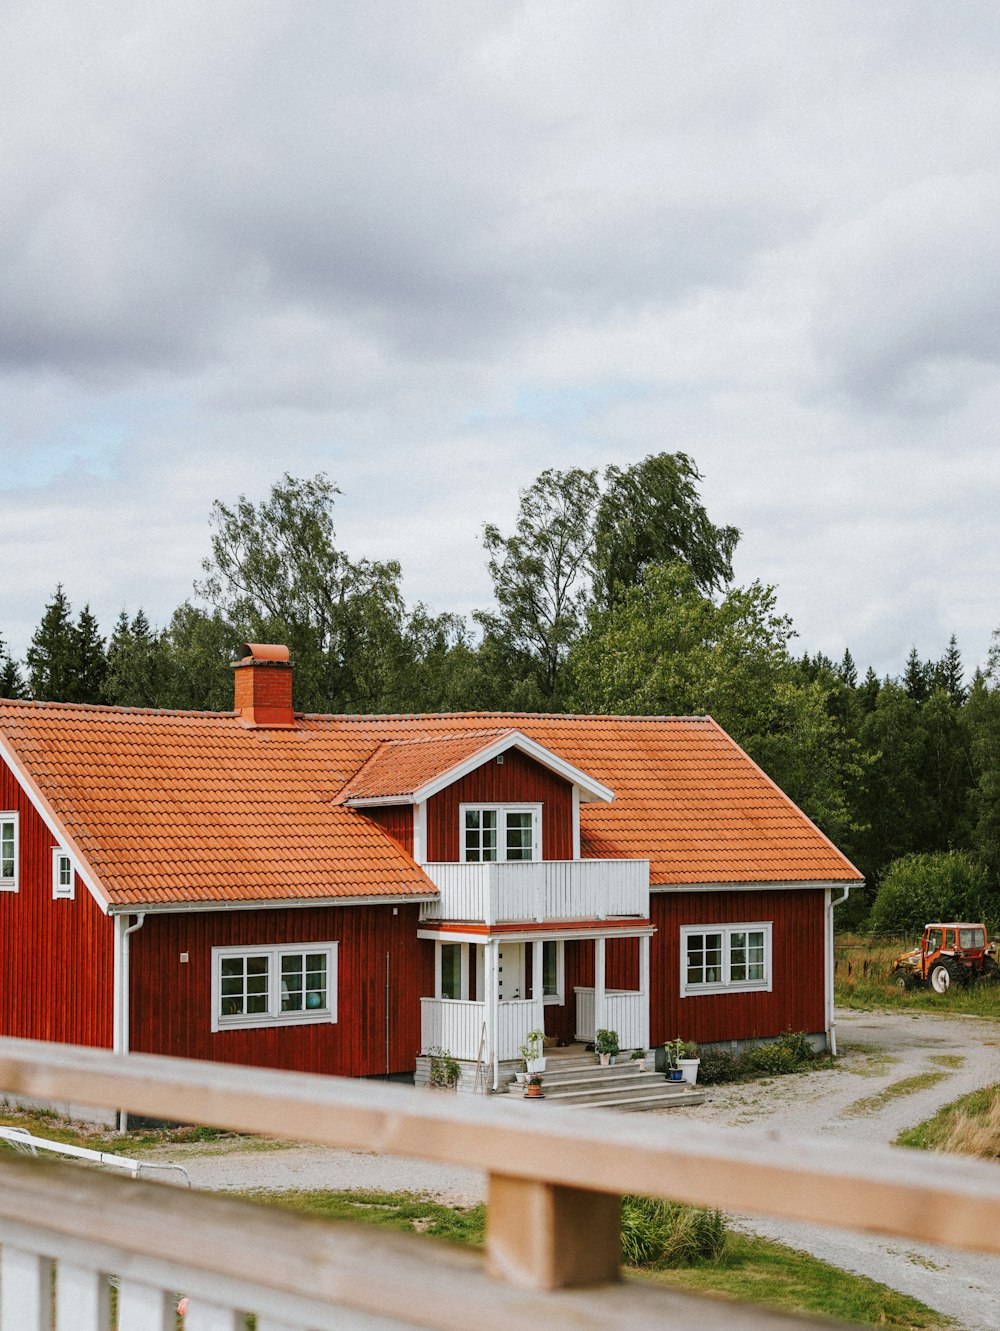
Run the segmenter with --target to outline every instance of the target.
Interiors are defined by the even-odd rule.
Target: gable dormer
[[[514,729],[490,729],[385,741],[340,791],[336,801],[368,812],[411,851],[418,862],[464,862],[579,858],[579,803],[614,800],[614,792],[545,746]],[[408,828],[401,828],[397,810],[402,806],[412,810]]]

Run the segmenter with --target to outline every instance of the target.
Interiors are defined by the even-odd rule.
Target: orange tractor
[[[1000,966],[995,957],[996,945],[988,943],[985,925],[981,923],[935,923],[926,926],[920,944],[911,951],[902,953],[896,959],[892,968],[892,977],[902,990],[927,984],[935,993],[943,994],[954,984],[968,984],[975,981],[995,982],[1000,980]]]

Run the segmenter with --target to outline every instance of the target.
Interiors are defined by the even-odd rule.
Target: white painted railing
[[[588,987],[575,987],[576,1000],[576,1039],[588,1042],[594,1041],[597,1028],[616,1031],[621,1049],[647,1049],[649,1040],[648,1007],[646,995],[637,991],[609,990],[605,991],[603,1019],[599,1020],[595,1011],[595,990]]]
[[[925,1153],[915,1169],[909,1151],[862,1144],[845,1153],[840,1142],[654,1116],[536,1107],[505,1097],[444,1096],[401,1086],[97,1051],[23,1041],[0,1041],[0,1093],[58,1101],[353,1149],[408,1156],[483,1170],[488,1176],[489,1216],[485,1257],[426,1236],[397,1234],[347,1222],[335,1223],[216,1196],[11,1155],[0,1158],[0,1331],[51,1331],[54,1309],[56,1331],[109,1331],[110,1274],[118,1277],[118,1331],[172,1331],[176,1291],[190,1296],[185,1331],[238,1331],[248,1310],[256,1314],[258,1331],[353,1331],[410,1327],[495,1329],[540,1323],[549,1331],[599,1327],[622,1331],[696,1325],[703,1331],[767,1331],[776,1321],[772,1311],[678,1294],[654,1283],[616,1283],[620,1250],[619,1196],[634,1193],[1000,1255],[1000,1165]],[[816,1331],[816,1322],[782,1315],[786,1331]]]
[[[486,1019],[486,1004],[482,1002],[427,998],[421,998],[421,1052],[426,1054],[435,1048],[445,1050],[455,1058],[465,1060],[492,1059],[493,1051],[482,1036]],[[500,1001],[498,1008],[497,1058],[503,1060],[517,1058],[529,1031],[543,1028],[544,1014],[542,1004],[531,999]]]
[[[494,924],[503,922],[584,919],[649,918],[649,862],[644,860],[554,860],[550,861],[496,863],[429,863],[421,866],[441,892],[438,899],[421,905],[422,920],[467,920]]]

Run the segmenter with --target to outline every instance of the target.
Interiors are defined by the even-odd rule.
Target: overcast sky
[[[327,472],[341,488],[337,533],[349,554],[399,558],[408,599],[463,613],[490,602],[480,538],[484,520],[510,527],[520,489],[546,467],[623,465],[656,450],[683,450],[697,460],[710,517],[742,528],[736,577],[774,583],[800,634],[798,645],[897,674],[911,645],[937,658],[955,631],[968,666],[982,660],[1000,617],[1000,459],[997,448],[1000,275],[1000,6],[993,0],[857,3],[519,3],[303,0],[112,4],[97,0],[4,0],[0,20],[0,634],[19,656],[59,580],[77,609],[88,599],[107,632],[122,606],[164,623],[198,576],[213,498],[263,497],[279,475]]]

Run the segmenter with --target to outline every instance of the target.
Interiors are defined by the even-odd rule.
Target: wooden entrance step
[[[631,1111],[648,1110],[698,1104],[704,1101],[705,1093],[687,1084],[668,1081],[663,1074],[645,1069],[641,1061],[633,1060],[602,1067],[594,1054],[570,1058],[549,1059],[543,1078],[544,1095],[547,1102],[580,1107],[596,1106]],[[517,1095],[518,1087],[512,1083],[508,1090]]]

